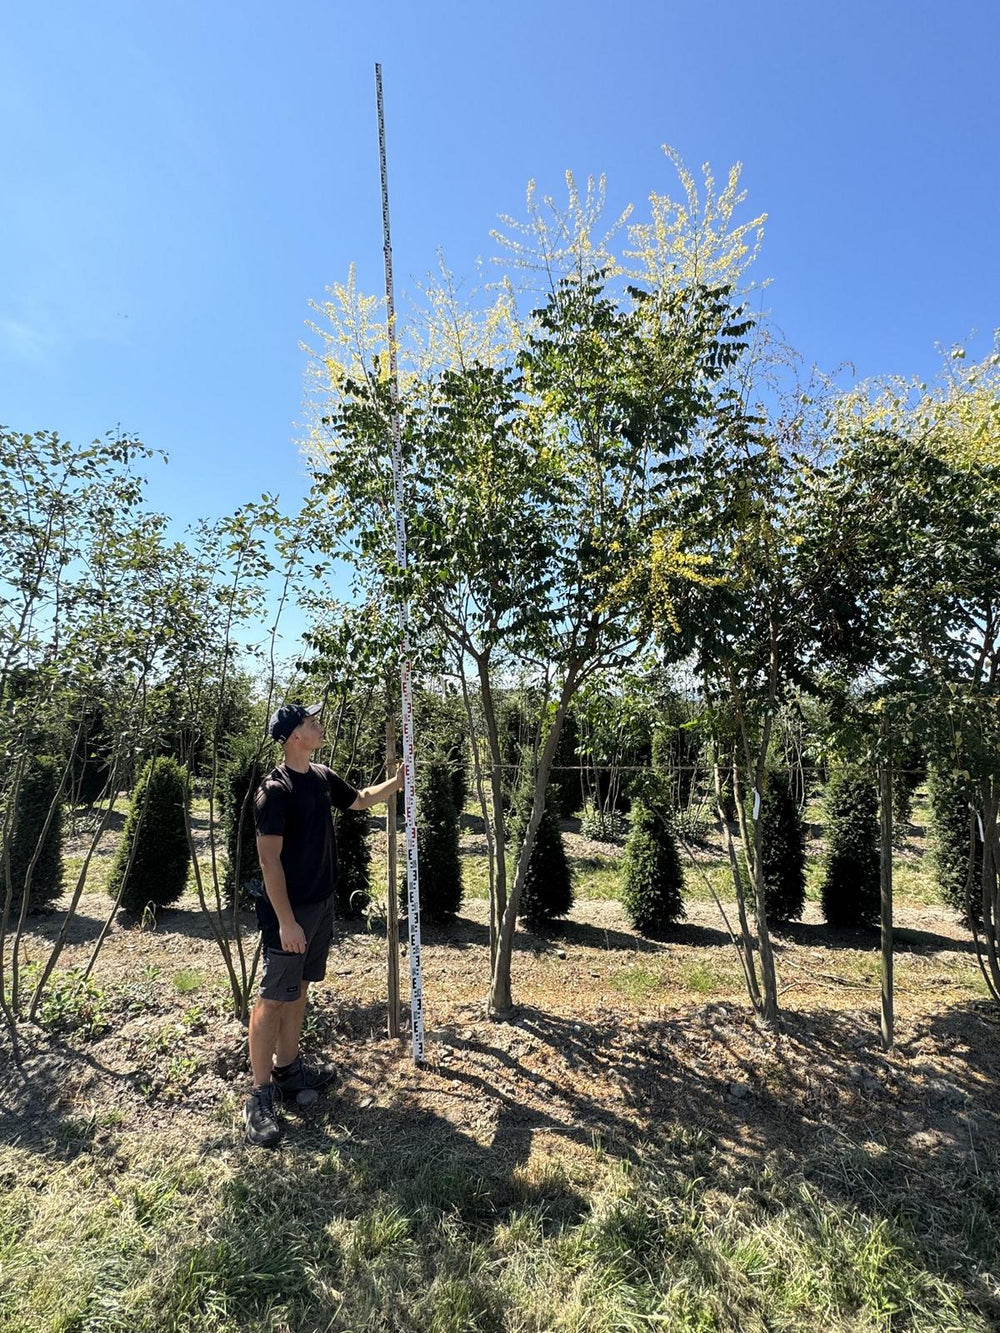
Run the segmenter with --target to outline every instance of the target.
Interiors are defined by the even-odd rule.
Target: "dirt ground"
[[[513,971],[516,1011],[507,1023],[487,1019],[488,939],[485,901],[473,899],[448,929],[425,929],[422,953],[426,1033],[425,1064],[415,1067],[407,1038],[385,1037],[386,939],[357,925],[342,925],[325,982],[317,985],[305,1036],[310,1047],[330,1054],[342,1066],[342,1081],[310,1117],[299,1117],[285,1142],[319,1133],[332,1121],[351,1129],[388,1114],[396,1124],[431,1121],[466,1142],[519,1158],[608,1136],[619,1142],[640,1141],[667,1119],[699,1127],[729,1154],[799,1153],[820,1135],[846,1134],[875,1156],[891,1148],[901,1161],[997,1152],[1000,1142],[1000,1101],[996,1094],[1000,1035],[995,1012],[984,1002],[971,940],[950,911],[900,906],[896,914],[896,1045],[888,1054],[879,1049],[878,935],[827,930],[811,905],[803,922],[775,937],[782,1017],[778,1031],[762,1030],[750,1012],[732,944],[712,903],[690,903],[687,920],[663,940],[644,940],[630,928],[617,901],[581,901],[551,936],[518,935]],[[4,1136],[26,1145],[57,1139],[82,1118],[99,1134],[138,1131],[239,1146],[239,1110],[247,1085],[246,1033],[233,1017],[220,953],[193,898],[162,912],[154,928],[115,924],[93,971],[93,999],[52,1030],[24,1026],[20,1067],[5,1070],[1,1111]],[[83,899],[61,967],[83,966],[104,920],[108,899],[95,895]],[[25,949],[39,963],[63,920],[59,912],[34,922]],[[248,954],[255,938],[250,915],[243,921]],[[404,997],[409,978],[405,947],[400,965]]]

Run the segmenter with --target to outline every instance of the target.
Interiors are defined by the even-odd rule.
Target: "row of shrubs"
[[[148,762],[135,784],[130,811],[108,880],[108,893],[134,915],[175,902],[185,890],[191,866],[186,826],[187,774],[172,757],[159,757]],[[820,897],[827,923],[845,927],[874,925],[879,915],[879,835],[875,789],[864,776],[843,775],[828,788],[826,815],[827,856]],[[636,804],[630,814],[623,869],[622,901],[635,928],[648,933],[661,930],[683,917],[683,873],[676,843],[697,833],[687,813]],[[46,909],[61,891],[61,809],[58,766],[50,759],[38,758],[26,768],[10,846],[12,911],[19,912],[24,883],[29,882],[29,913]],[[418,813],[421,907],[426,919],[441,924],[461,910],[462,886],[454,766],[442,758],[421,766]],[[768,773],[759,810],[765,902],[769,918],[778,924],[800,918],[805,900],[805,831],[787,774],[777,768]],[[233,755],[219,785],[219,810],[228,843],[223,885],[226,902],[260,877],[253,826],[253,794],[269,764],[249,745]],[[559,830],[559,791],[549,791],[523,891],[519,912],[529,926],[537,927],[568,914],[573,902],[572,877]],[[929,784],[936,831],[936,864],[945,898],[966,915],[975,910],[969,899],[969,798],[938,775]],[[342,917],[357,917],[370,909],[371,889],[366,813],[346,811],[337,818],[340,868],[338,907]],[[519,793],[511,801],[509,845],[521,844],[531,795]]]

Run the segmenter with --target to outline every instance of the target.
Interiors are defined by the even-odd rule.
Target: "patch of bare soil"
[[[485,1015],[489,949],[485,902],[471,902],[451,928],[425,931],[423,953],[427,1045],[423,1067],[413,1065],[408,1040],[385,1037],[386,940],[354,926],[342,927],[325,983],[316,985],[307,1026],[308,1043],[341,1063],[342,1081],[312,1115],[294,1122],[287,1143],[389,1123],[397,1135],[418,1123],[515,1159],[603,1139],[640,1144],[671,1122],[701,1129],[732,1158],[800,1154],[825,1137],[846,1135],[874,1160],[889,1151],[902,1186],[928,1157],[967,1161],[969,1152],[995,1158],[1000,1144],[1000,1033],[994,1012],[976,995],[977,966],[970,941],[950,912],[901,908],[897,915],[896,1046],[887,1054],[879,1046],[877,936],[868,932],[831,932],[808,909],[805,921],[775,937],[783,1019],[775,1032],[760,1027],[748,1007],[732,944],[712,904],[690,904],[688,920],[662,940],[645,940],[630,929],[617,902],[583,901],[550,937],[518,934],[513,972],[517,1009],[505,1023]],[[0,1116],[5,1137],[41,1147],[66,1140],[66,1126],[88,1120],[97,1136],[131,1130],[220,1146],[239,1143],[238,1110],[248,1083],[245,1028],[234,1019],[218,948],[193,900],[163,913],[154,930],[116,924],[97,963],[92,1007],[64,1015],[62,1030],[22,1025],[19,1064],[7,1049]],[[105,897],[83,898],[63,966],[84,964],[107,909]],[[26,955],[40,962],[62,919],[58,914],[33,922]],[[251,916],[241,921],[248,959],[255,945]]]

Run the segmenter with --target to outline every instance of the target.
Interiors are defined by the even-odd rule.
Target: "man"
[[[281,1098],[326,1087],[338,1076],[334,1066],[308,1063],[298,1049],[309,983],[323,979],[332,936],[334,891],[337,877],[337,852],[331,810],[364,810],[393,796],[403,786],[403,770],[386,782],[358,791],[325,766],[310,761],[325,737],[318,715],[322,705],[285,704],[276,711],[270,721],[270,736],[283,746],[284,761],[263,780],[254,799],[257,846],[266,895],[257,901],[257,915],[262,937],[263,970],[259,995],[250,1018],[249,1039],[253,1089],[243,1109],[247,1140],[254,1145],[274,1147],[282,1137],[277,1108]]]

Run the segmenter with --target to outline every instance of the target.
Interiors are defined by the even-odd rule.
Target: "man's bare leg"
[[[274,1048],[274,1062],[276,1066],[283,1067],[292,1064],[298,1056],[300,1039],[308,997],[308,982],[304,981],[301,984],[301,995],[297,1001],[284,1003]]]
[[[270,1082],[274,1055],[282,1020],[282,1011],[288,1007],[285,1002],[258,998],[251,1013],[249,1025],[249,1040],[250,1060],[254,1087],[259,1087]]]
[[[251,1013],[249,1028],[250,1060],[254,1086],[258,1087],[270,1082],[273,1065],[283,1066],[290,1064],[296,1059],[307,1000],[308,983],[303,983],[300,998],[292,1002],[269,1000],[259,996]]]

